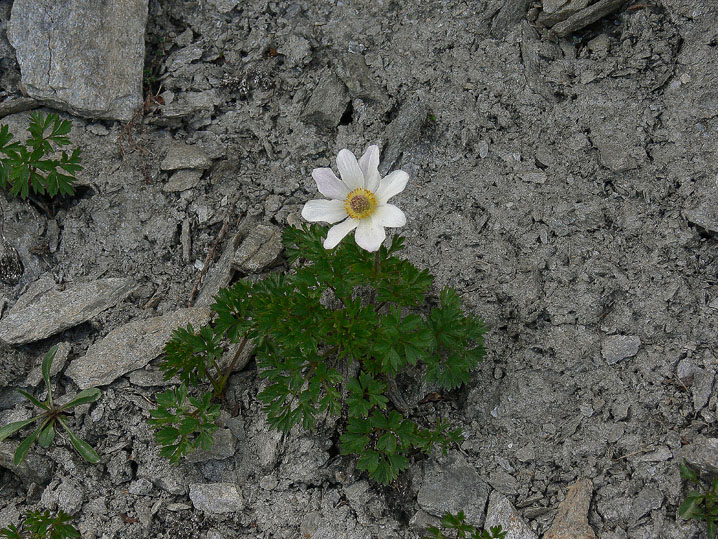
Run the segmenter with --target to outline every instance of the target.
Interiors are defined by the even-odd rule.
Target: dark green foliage
[[[95,464],[101,459],[91,446],[76,436],[67,425],[64,418],[67,410],[79,405],[94,402],[102,395],[98,388],[89,388],[78,393],[72,400],[61,406],[56,406],[53,400],[52,389],[50,382],[50,369],[58,346],[53,346],[44,357],[42,368],[43,379],[47,390],[47,397],[45,401],[41,401],[29,393],[19,389],[17,390],[37,407],[44,411],[41,414],[29,419],[10,423],[0,428],[0,442],[31,423],[39,423],[38,427],[30,433],[18,447],[14,455],[14,465],[19,465],[24,459],[33,443],[37,442],[43,448],[49,447],[55,439],[56,422],[62,426],[69,438],[71,443],[85,461]]]
[[[61,539],[76,538],[81,536],[78,530],[68,523],[75,518],[60,510],[56,516],[52,516],[48,510],[43,512],[37,511],[30,512],[26,514],[24,522],[19,529],[12,525],[7,528],[0,529],[0,537],[5,537],[11,539]]]
[[[220,409],[219,404],[212,404],[212,393],[206,393],[200,398],[188,397],[187,386],[184,382],[177,388],[158,394],[157,399],[158,408],[150,411],[151,418],[147,422],[156,427],[155,440],[162,447],[160,454],[169,459],[171,463],[178,464],[182,457],[198,449],[209,450],[213,441],[212,435],[217,428],[215,422],[219,415]]]
[[[448,390],[465,383],[483,355],[482,336],[484,330],[479,320],[463,313],[458,295],[448,287],[441,292],[440,305],[429,310],[425,300],[434,278],[394,255],[403,248],[403,238],[394,236],[390,245],[373,254],[360,249],[352,238],[347,238],[336,248],[328,251],[322,246],[328,228],[315,225],[285,230],[284,243],[288,260],[294,269],[289,274],[274,274],[254,284],[243,280],[219,293],[212,308],[218,314],[215,322],[197,332],[192,327],[177,330],[166,347],[167,356],[160,366],[168,377],[178,373],[183,382],[195,384],[204,378],[215,386],[215,396],[221,395],[226,378],[219,377],[216,363],[221,354],[221,343],[253,339],[256,345],[256,361],[260,376],[268,381],[260,395],[270,425],[286,432],[299,423],[307,430],[314,427],[320,414],[338,415],[345,410],[348,417],[345,434],[340,437],[341,452],[358,454],[358,467],[380,482],[387,483],[408,467],[411,450],[429,451],[437,443],[446,451],[447,446],[461,440],[460,432],[439,421],[434,429],[424,429],[388,406],[387,382],[409,367]],[[358,367],[358,377],[346,381],[339,372],[352,363]],[[346,384],[345,401],[342,386]]]
[[[465,522],[465,515],[462,510],[456,515],[446,512],[441,520],[441,530],[433,526],[428,529],[430,535],[422,537],[422,539],[504,539],[508,532],[502,530],[501,526],[492,527],[489,531],[479,529]],[[444,533],[447,530],[454,530],[449,536]]]
[[[685,519],[696,519],[706,521],[708,535],[709,539],[716,539],[718,536],[718,477],[714,477],[710,483],[710,487],[702,479],[694,469],[683,461],[680,465],[681,477],[689,482],[694,484],[699,489],[690,492],[679,508],[679,515]]]
[[[0,126],[0,154],[6,155],[0,159],[0,186],[16,196],[26,199],[30,193],[54,197],[59,193],[66,195],[74,195],[73,185],[76,181],[75,174],[82,169],[81,162],[81,149],[75,148],[69,154],[64,150],[57,155],[59,148],[70,144],[69,135],[73,122],[66,120],[61,120],[57,114],[44,115],[38,112],[31,113],[28,130],[29,136],[25,143],[11,142],[14,137],[7,125]]]

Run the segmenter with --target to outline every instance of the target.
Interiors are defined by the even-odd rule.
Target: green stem
[[[244,335],[240,341],[239,346],[232,360],[220,378],[220,384],[219,393],[215,396],[223,397],[227,382],[237,362],[245,347],[248,340]]]

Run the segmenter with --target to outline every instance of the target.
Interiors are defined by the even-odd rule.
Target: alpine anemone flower
[[[350,232],[356,229],[355,240],[360,247],[370,252],[375,252],[380,248],[386,236],[384,227],[402,227],[406,222],[406,216],[397,206],[387,203],[390,198],[403,191],[410,176],[402,170],[395,171],[381,179],[378,169],[379,161],[379,147],[372,144],[358,161],[352,152],[346,149],[340,151],[336,160],[341,179],[337,178],[330,168],[314,168],[312,175],[316,182],[319,192],[330,200],[312,200],[306,203],[302,211],[303,218],[311,222],[326,222],[334,225],[329,231],[323,245],[327,249],[332,249]]]

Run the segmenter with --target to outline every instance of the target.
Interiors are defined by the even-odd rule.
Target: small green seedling
[[[9,539],[61,539],[76,538],[81,536],[78,530],[68,523],[75,518],[61,511],[56,516],[52,517],[49,511],[34,511],[27,513],[24,522],[19,529],[13,525],[6,528],[0,529],[0,537],[5,537]]]
[[[67,433],[73,446],[86,461],[94,464],[100,462],[100,457],[88,443],[78,438],[69,428],[63,417],[69,409],[83,404],[97,401],[102,392],[96,388],[92,388],[81,391],[77,396],[62,406],[58,406],[54,403],[50,381],[50,369],[58,346],[53,346],[45,355],[42,365],[42,374],[47,390],[47,397],[45,401],[41,401],[25,391],[18,389],[18,391],[36,406],[44,411],[41,414],[26,420],[14,422],[0,428],[0,442],[7,438],[24,427],[33,423],[39,422],[40,424],[18,447],[14,455],[13,463],[17,466],[24,460],[29,449],[36,440],[42,448],[50,447],[55,437],[55,422],[59,423]]]
[[[13,136],[7,125],[0,126],[0,152],[4,157],[0,156],[0,187],[9,190],[11,195],[27,199],[32,188],[33,194],[55,197],[59,193],[65,195],[74,195],[73,185],[76,181],[75,174],[83,168],[80,164],[81,160],[79,148],[74,148],[69,154],[63,150],[58,156],[59,148],[70,144],[69,134],[73,123],[68,120],[61,120],[57,114],[44,115],[36,112],[31,114],[28,130],[30,135],[24,143],[12,142]]]
[[[684,501],[679,508],[679,515],[685,519],[691,519],[706,520],[708,535],[709,539],[717,539],[718,535],[718,477],[712,479],[710,488],[707,488],[706,483],[702,481],[697,472],[684,462],[680,463],[680,472],[682,478],[696,485],[699,489],[689,493]]]
[[[508,532],[502,530],[502,526],[491,527],[489,531],[485,530],[481,530],[465,522],[465,515],[463,511],[459,511],[456,515],[446,512],[441,520],[441,527],[445,530],[455,530],[451,535],[445,535],[442,530],[433,526],[428,529],[430,535],[424,537],[421,539],[504,539]]]

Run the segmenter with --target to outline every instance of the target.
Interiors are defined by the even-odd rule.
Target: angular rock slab
[[[492,527],[501,526],[503,531],[507,532],[507,539],[537,539],[537,535],[533,532],[521,517],[511,503],[505,496],[495,490],[490,496],[484,528],[488,530]]]
[[[33,286],[21,297],[0,322],[0,339],[9,344],[25,344],[43,339],[87,321],[98,314],[124,300],[135,287],[134,280],[123,278],[107,278],[85,283],[70,284],[65,290],[60,291],[56,287],[40,292]]]
[[[593,483],[588,479],[581,479],[569,487],[565,498],[560,504],[553,522],[543,539],[596,539],[596,535],[590,526],[587,517],[593,492]]]
[[[65,373],[82,389],[106,385],[128,372],[142,368],[162,353],[164,346],[171,336],[172,332],[180,326],[186,327],[189,322],[196,329],[209,322],[212,311],[206,307],[194,307],[176,311],[165,315],[144,320],[136,320],[112,331],[105,338],[91,346],[84,357],[72,361]]]
[[[142,104],[142,82],[145,50],[144,42],[149,0],[124,0],[120,2],[98,2],[94,0],[17,0],[13,3],[7,38],[15,49],[22,76],[22,82],[29,96],[82,117],[129,120]]]
[[[242,511],[244,507],[244,500],[241,493],[234,483],[210,483],[206,484],[190,484],[190,489],[189,496],[195,508],[208,513],[216,514]]]

